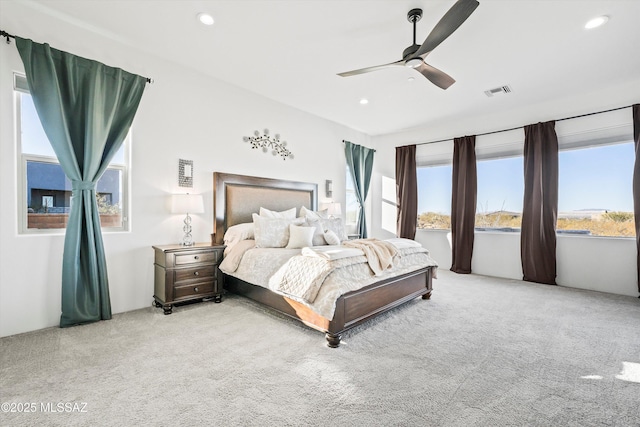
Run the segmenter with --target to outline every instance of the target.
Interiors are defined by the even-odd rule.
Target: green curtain
[[[39,44],[16,36],[16,44],[24,65],[29,88],[40,120],[65,174],[72,182],[71,209],[65,236],[62,275],[62,310],[60,326],[64,327],[112,318],[111,312],[106,261],[96,200],[96,184],[106,169],[111,159],[122,144],[130,128],[145,87],[146,79],[100,63],[51,48],[48,44]]]
[[[368,192],[372,174],[372,169],[375,150],[345,141],[345,150],[346,160],[355,188],[356,197],[360,206],[356,227],[361,238],[367,238],[367,234],[365,210],[365,203]]]

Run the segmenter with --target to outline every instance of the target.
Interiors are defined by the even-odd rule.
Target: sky
[[[635,156],[633,142],[626,143],[562,151],[559,154],[559,213],[577,210],[605,209],[611,211],[633,212],[632,182],[633,166]],[[478,187],[477,212],[490,212],[498,210],[521,212],[524,189],[522,157],[477,161]],[[418,213],[433,212],[450,214],[451,206],[451,183],[452,165],[431,167],[418,168]]]
[[[56,157],[52,147],[43,129],[38,117],[32,98],[29,94],[20,93],[21,99],[21,114],[22,130],[21,145],[22,153],[27,154],[32,154],[51,157]],[[114,156],[110,164],[124,164],[124,144]]]

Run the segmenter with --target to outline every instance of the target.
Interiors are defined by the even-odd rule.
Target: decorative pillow
[[[303,224],[308,227],[314,227],[315,229],[312,240],[313,246],[318,246],[327,245],[326,241],[324,237],[324,229],[322,223],[318,220],[312,220],[307,217],[306,222]]]
[[[323,226],[324,231],[330,230],[334,232],[340,241],[349,240],[345,232],[343,222],[342,224],[342,219],[338,218],[332,218],[330,219],[322,219],[321,222]]]
[[[340,245],[340,240],[334,231],[330,230],[327,230],[324,234],[323,236],[328,245]]]
[[[315,227],[301,226],[290,224],[289,227],[289,240],[286,248],[292,249],[295,248],[301,248],[313,246],[312,242],[315,230]]]
[[[300,210],[299,218],[300,217],[314,220],[318,220],[328,218],[328,209],[325,209],[317,211],[310,210],[303,206],[302,206]]]
[[[282,218],[264,218],[257,214],[253,214],[254,233],[255,235],[256,247],[260,248],[285,247],[289,240],[289,225],[293,224],[298,225],[305,221],[299,218],[288,219]]]
[[[291,219],[296,218],[296,207],[283,211],[279,212],[270,210],[262,207],[260,207],[260,211],[259,213],[261,217],[270,218],[286,218]]]
[[[244,223],[232,226],[227,229],[224,235],[224,241],[227,246],[231,246],[240,241],[254,239],[254,223]]]

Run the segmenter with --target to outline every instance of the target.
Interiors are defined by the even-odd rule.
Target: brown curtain
[[[637,269],[638,289],[640,293],[640,104],[636,104],[632,106],[633,114],[634,141],[635,147],[635,160],[633,178],[633,191],[634,207],[635,227],[637,247]]]
[[[475,217],[477,198],[477,177],[475,147],[475,136],[466,136],[461,138],[454,138],[454,144],[452,186],[451,230],[452,236],[452,262],[451,271],[466,274],[471,273],[471,264],[474,240]]]
[[[556,274],[556,225],[558,205],[558,143],[554,121],[525,126],[524,161],[524,197],[521,234],[521,259],[524,276],[522,280],[548,284],[555,284]]]
[[[414,239],[416,233],[417,217],[417,181],[416,158],[416,144],[409,146],[396,147],[396,170],[395,174],[396,178],[397,200],[397,231],[398,237]]]

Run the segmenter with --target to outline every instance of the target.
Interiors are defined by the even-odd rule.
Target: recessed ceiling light
[[[214,20],[212,16],[206,13],[199,13],[197,16],[198,19],[202,24],[210,26],[214,24]]]
[[[408,80],[410,82],[414,81],[416,79],[413,77],[409,77]]]
[[[588,21],[585,25],[585,29],[591,29],[596,28],[605,24],[609,20],[609,16],[603,15],[592,19]]]
[[[365,98],[361,98],[363,99],[359,99],[361,100],[359,101],[361,105],[365,105],[369,103],[368,99]]]

